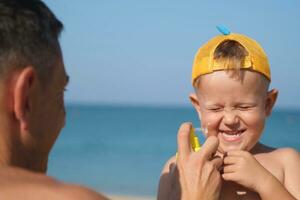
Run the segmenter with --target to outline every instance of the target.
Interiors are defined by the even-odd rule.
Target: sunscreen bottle
[[[190,143],[192,148],[194,152],[198,152],[200,150],[201,146],[198,138],[195,132],[195,130],[201,130],[201,128],[193,128],[191,129],[190,138]]]
[[[195,132],[196,131],[202,131],[204,132],[208,130],[201,128],[193,128],[192,126],[190,136],[189,140],[190,138],[190,143],[192,148],[194,152],[198,152],[201,148],[201,145],[197,136]],[[176,154],[176,159],[178,156],[178,151]]]

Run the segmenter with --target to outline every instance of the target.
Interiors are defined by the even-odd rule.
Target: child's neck
[[[249,151],[249,152],[254,155],[257,154],[262,153],[266,153],[274,150],[274,148],[267,146],[259,142]]]

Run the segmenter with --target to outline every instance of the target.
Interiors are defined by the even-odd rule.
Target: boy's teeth
[[[235,137],[240,135],[240,133],[234,133],[228,134],[224,132],[223,131],[223,135],[225,135],[227,137]]]
[[[242,132],[241,131],[238,131],[234,132],[222,132],[222,134],[229,137],[233,137],[241,135]]]
[[[237,131],[220,131],[220,132],[222,135],[225,141],[231,142],[238,141],[241,139],[241,135],[243,134],[244,130],[239,130]]]

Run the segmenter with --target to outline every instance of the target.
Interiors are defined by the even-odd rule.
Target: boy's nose
[[[229,126],[232,125],[230,126],[237,124],[238,122],[238,118],[234,111],[225,111],[224,113],[224,117],[223,119],[225,124]]]

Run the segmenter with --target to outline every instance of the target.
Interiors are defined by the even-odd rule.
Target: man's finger
[[[214,158],[210,161],[214,166],[218,171],[220,169],[223,163],[223,159],[221,157],[217,156],[213,157]]]
[[[180,127],[178,133],[177,139],[178,147],[178,154],[180,158],[185,159],[191,152],[190,139],[189,141],[190,136],[190,132],[192,127],[191,123],[183,123]]]
[[[201,152],[201,156],[206,160],[210,160],[216,152],[218,148],[219,142],[218,138],[214,136],[209,136],[206,140],[200,152]]]

